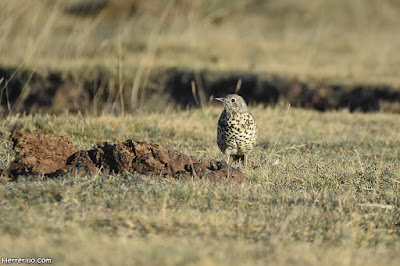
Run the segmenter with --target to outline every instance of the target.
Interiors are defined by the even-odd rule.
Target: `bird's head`
[[[225,110],[228,112],[240,112],[247,111],[247,106],[243,98],[240,96],[236,94],[230,94],[223,98],[214,98],[217,100],[223,103],[224,105]]]

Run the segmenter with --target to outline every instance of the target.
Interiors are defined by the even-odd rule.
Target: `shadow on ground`
[[[214,97],[220,97],[235,92],[239,80],[241,80],[240,94],[250,103],[275,104],[281,100],[289,103],[293,106],[313,109],[323,111],[347,108],[351,111],[373,112],[381,110],[381,102],[395,103],[400,104],[400,89],[385,85],[352,85],[307,83],[297,79],[280,77],[276,75],[264,74],[232,73],[217,73],[206,71],[196,74],[192,71],[188,71],[173,69],[167,69],[155,73],[151,76],[146,88],[141,88],[136,96],[140,103],[147,102],[154,98],[159,99],[165,104],[173,104],[186,108],[197,107],[202,104],[206,104]],[[97,112],[118,113],[122,110],[133,110],[138,104],[132,104],[131,99],[133,80],[127,80],[120,86],[117,78],[108,73],[100,71],[96,74],[89,77],[74,78],[69,74],[53,72],[41,74],[27,70],[19,70],[12,68],[0,68],[0,115],[4,115],[16,113],[51,113],[55,114],[67,111],[72,113],[81,112],[87,112],[97,114]],[[197,89],[192,91],[192,81],[196,81]],[[148,105],[160,106],[159,102]],[[121,101],[121,88],[124,93]]]

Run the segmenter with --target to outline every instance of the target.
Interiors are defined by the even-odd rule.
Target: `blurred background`
[[[181,108],[208,106],[213,98],[237,91],[251,103],[274,104],[286,103],[322,111],[348,108],[352,111],[377,111],[400,112],[400,2],[396,0],[228,0],[69,0],[16,0],[0,2],[0,62],[1,114],[46,112],[53,113],[86,111],[92,114],[133,112],[138,109],[162,110],[169,106]]]

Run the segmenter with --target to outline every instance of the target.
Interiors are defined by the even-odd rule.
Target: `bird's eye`
[[[233,98],[231,100],[232,104],[233,103],[237,100]]]

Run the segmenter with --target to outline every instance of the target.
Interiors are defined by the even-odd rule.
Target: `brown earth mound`
[[[69,138],[64,136],[55,136],[43,134],[36,136],[16,131],[10,137],[17,157],[11,164],[8,172],[10,180],[14,180],[20,175],[27,175],[35,177],[42,175],[48,178],[59,178],[69,173],[92,174],[97,172],[112,173],[118,173],[126,171],[134,171],[142,174],[155,175],[180,179],[197,178],[215,181],[228,179],[235,182],[244,182],[245,176],[238,170],[230,167],[224,162],[213,161],[201,162],[196,158],[153,143],[139,142],[131,140],[116,144],[104,143],[99,144],[88,150],[80,150],[74,146]],[[228,166],[229,168],[229,179],[228,176]]]
[[[15,160],[10,164],[9,171],[11,176],[16,177],[19,175],[28,175],[37,176],[40,174],[49,174],[65,166],[67,158],[79,150],[79,148],[75,146],[69,138],[64,136],[53,136],[45,134],[39,134],[37,137],[27,133],[23,133],[17,130],[12,133],[10,137],[11,143],[16,155]]]

